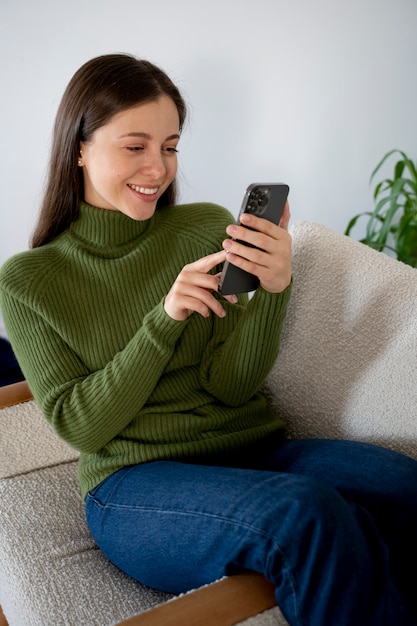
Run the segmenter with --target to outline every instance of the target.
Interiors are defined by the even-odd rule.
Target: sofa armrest
[[[158,626],[162,624],[166,626],[182,626],[186,624],[198,624],[198,626],[228,626],[239,623],[266,610],[276,606],[274,591],[274,586],[261,575],[255,572],[245,572],[216,582],[173,599],[119,623],[118,626]],[[285,620],[283,620],[280,624],[286,624]]]
[[[0,626],[8,626],[8,623],[5,617],[2,609],[0,605]]]
[[[0,387],[0,409],[20,403],[28,401],[33,399],[33,396],[26,381],[23,381]]]

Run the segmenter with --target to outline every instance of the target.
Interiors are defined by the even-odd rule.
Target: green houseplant
[[[383,179],[376,185],[373,195],[375,203],[374,211],[359,213],[351,219],[345,231],[345,235],[350,235],[353,228],[360,218],[368,217],[365,235],[361,242],[379,251],[391,251],[397,259],[412,266],[417,268],[417,165],[403,151],[395,149],[387,153],[378,164],[371,175],[371,183],[384,163],[395,154],[398,159],[394,167],[393,177]]]

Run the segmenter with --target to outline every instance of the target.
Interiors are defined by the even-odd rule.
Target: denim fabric
[[[275,584],[277,602],[290,625],[339,626],[410,626],[417,623],[405,610],[405,599],[410,612],[417,613],[411,570],[417,562],[417,462],[395,452],[366,444],[328,440],[284,441],[272,445],[258,447],[230,463],[231,467],[216,465],[163,461],[128,467],[114,474],[88,494],[86,502],[87,521],[98,546],[121,569],[136,579],[152,587],[175,593],[183,592],[244,569],[262,572]]]

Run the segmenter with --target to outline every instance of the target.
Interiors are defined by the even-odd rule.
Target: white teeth
[[[140,193],[147,195],[152,195],[158,192],[158,188],[146,188],[140,187],[136,185],[129,184],[128,186],[130,187],[137,192]]]

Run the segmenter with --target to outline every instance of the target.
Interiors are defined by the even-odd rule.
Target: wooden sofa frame
[[[142,613],[120,622],[118,626],[183,626],[189,624],[197,624],[201,626],[230,626],[256,615],[276,605],[273,585],[263,575],[253,572],[246,572],[216,582],[159,605]],[[8,385],[0,388],[0,409],[34,399],[25,381]],[[9,626],[7,622],[0,605],[0,626]]]

